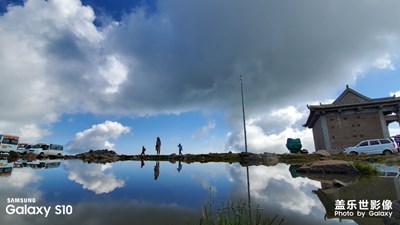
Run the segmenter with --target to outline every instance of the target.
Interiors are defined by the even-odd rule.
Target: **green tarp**
[[[287,141],[286,146],[291,153],[297,153],[301,150],[302,146],[301,142],[299,138],[288,138]]]

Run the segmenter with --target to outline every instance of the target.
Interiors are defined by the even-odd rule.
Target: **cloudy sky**
[[[326,103],[335,98],[344,90],[346,85],[369,97],[385,97],[400,93],[398,69],[400,44],[400,1],[329,1],[307,0],[299,2],[286,0],[278,1],[256,0],[250,3],[238,0],[204,1],[186,0],[141,1],[107,0],[36,0],[18,1],[0,0],[0,96],[0,132],[21,135],[21,141],[32,142],[42,141],[65,144],[71,153],[96,148],[112,148],[121,153],[139,154],[142,145],[148,149],[148,153],[154,153],[155,138],[160,135],[162,142],[162,155],[177,152],[177,144],[182,143],[185,153],[241,151],[243,147],[240,89],[240,74],[244,75],[244,84],[249,150],[257,152],[286,152],[285,144],[288,137],[301,137],[304,147],[313,150],[311,131],[301,127],[308,115],[306,104]],[[392,134],[400,133],[398,123],[390,125]]]

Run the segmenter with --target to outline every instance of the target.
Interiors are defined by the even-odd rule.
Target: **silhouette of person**
[[[141,168],[143,168],[145,164],[143,159],[141,159]]]
[[[179,155],[182,155],[182,152],[183,148],[180,142],[177,147],[178,147],[179,151]]]
[[[157,155],[160,155],[161,143],[160,137],[157,137],[156,142],[155,149],[157,153]]]
[[[177,169],[179,173],[182,169],[182,164],[180,160],[178,163],[178,168]]]
[[[155,166],[154,167],[154,180],[157,180],[159,176],[160,170],[160,166],[159,161],[157,161]]]
[[[143,155],[144,157],[146,149],[143,145],[142,147],[142,151],[140,155]]]

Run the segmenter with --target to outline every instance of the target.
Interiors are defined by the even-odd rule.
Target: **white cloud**
[[[389,126],[389,130],[390,136],[400,135],[400,126],[399,128],[400,124],[398,123],[391,123]]]
[[[388,54],[385,54],[385,55],[376,59],[373,65],[379,69],[395,70],[395,67],[393,63],[393,57]]]
[[[92,149],[114,149],[115,145],[109,140],[116,140],[122,135],[130,132],[130,128],[123,125],[117,122],[110,121],[106,121],[103,123],[94,125],[90,128],[81,132],[76,133],[75,138],[67,145],[66,149],[70,152],[77,152],[86,151]]]
[[[303,149],[307,149],[310,151],[314,150],[312,132],[310,129],[304,128],[300,125],[307,119],[308,113],[306,110],[302,112],[298,109],[292,106],[280,109],[279,109],[260,115],[255,118],[251,118],[246,124],[248,146],[248,150],[252,152],[264,152],[287,153],[286,142],[287,138],[300,138],[302,143]],[[226,150],[237,151],[243,151],[244,147],[244,137],[242,129],[238,129],[239,131],[229,133],[227,137],[226,146]]]
[[[49,133],[45,127],[57,121],[59,115],[67,111],[74,110],[82,101],[82,92],[77,90],[82,86],[75,83],[82,75],[91,71],[98,55],[92,55],[96,50],[102,38],[101,34],[93,24],[94,14],[91,8],[83,6],[79,0],[62,1],[58,0],[47,1],[37,0],[25,1],[24,6],[9,6],[7,12],[0,16],[0,30],[2,34],[0,38],[0,67],[2,68],[1,79],[4,85],[0,92],[1,96],[9,96],[2,99],[3,108],[0,113],[0,129],[8,133],[23,135],[30,133],[28,138],[36,141]],[[32,134],[32,129],[37,130],[37,135]]]
[[[397,97],[400,97],[400,91],[398,91],[390,93],[390,96],[394,96],[393,95]]]
[[[211,130],[215,128],[216,124],[216,123],[213,119],[211,122],[210,120],[207,124],[200,128],[196,130],[193,136],[193,137],[198,138],[202,137],[203,136],[208,135]]]
[[[50,135],[52,133],[47,129],[43,128],[39,128],[37,124],[28,124],[22,127],[21,126],[19,133],[21,134],[21,138],[20,141],[23,142],[34,143],[38,140],[44,136]]]
[[[107,60],[105,64],[101,69],[100,73],[107,82],[109,86],[105,88],[105,92],[108,93],[112,94],[118,92],[119,88],[119,84],[120,85],[126,80],[128,71],[126,67],[119,60],[115,55],[114,55],[107,57]]]
[[[370,0],[361,5],[356,2],[340,1],[331,4],[321,1],[296,2],[256,0],[250,4],[239,0],[229,1],[180,1],[172,0],[158,1],[155,6],[157,10],[151,14],[146,14],[144,7],[138,7],[123,16],[121,21],[112,21],[103,27],[96,27],[93,23],[96,17],[90,6],[83,6],[79,0],[28,0],[21,6],[11,6],[0,17],[0,56],[1,80],[7,83],[0,91],[0,96],[10,96],[1,100],[2,108],[0,115],[0,130],[19,135],[30,132],[20,128],[28,125],[38,130],[37,140],[49,133],[48,127],[67,112],[105,114],[144,115],[216,108],[228,111],[233,125],[240,117],[240,89],[239,74],[244,73],[245,95],[248,118],[266,117],[264,113],[274,107],[281,108],[299,102],[313,101],[317,98],[326,98],[335,90],[373,68],[384,69],[395,69],[396,54],[399,50],[400,29],[396,21],[400,21],[400,14],[396,11],[400,6],[400,2],[393,1],[382,3]],[[256,121],[248,129],[256,135],[267,137],[274,135]],[[274,134],[279,136],[284,131],[300,135],[299,130],[279,127]],[[102,146],[113,146],[108,140],[102,140]],[[255,145],[266,144],[253,141]]]

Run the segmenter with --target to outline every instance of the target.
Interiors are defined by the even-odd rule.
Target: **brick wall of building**
[[[323,134],[321,123],[321,117],[315,124],[312,130],[313,132],[314,141],[314,145],[316,149],[314,150],[326,150],[325,141],[324,143]]]
[[[370,113],[360,113],[358,114],[349,112],[345,114],[343,113],[332,115],[327,115],[327,123],[332,150],[336,151],[341,150],[345,147],[353,146],[363,140],[368,139],[383,138],[383,132],[381,122],[378,111]]]

